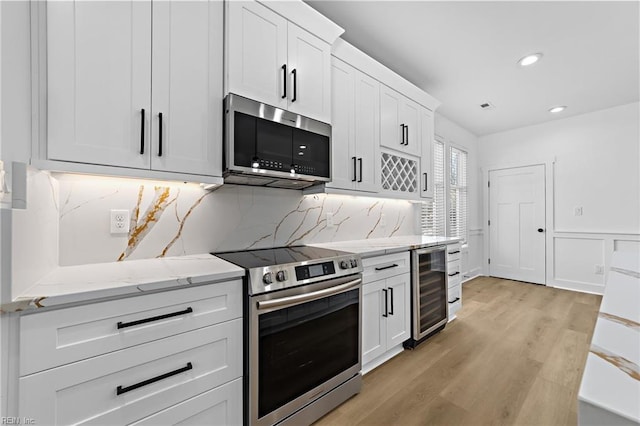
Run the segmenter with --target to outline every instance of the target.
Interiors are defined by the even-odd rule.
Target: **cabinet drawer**
[[[132,426],[143,425],[203,425],[242,425],[242,379],[237,379],[226,384],[168,408],[132,424]]]
[[[242,317],[242,285],[240,279],[232,281],[140,296],[52,311],[25,315],[20,318],[20,372],[21,376],[166,337],[236,318]]]
[[[449,304],[454,303],[460,300],[461,300],[461,287],[458,283],[458,285],[452,286],[448,288],[448,302]]]
[[[242,373],[242,319],[231,321],[158,340],[31,375],[19,379],[19,415],[34,418],[38,424],[129,424],[240,377]]]
[[[456,314],[460,309],[462,305],[461,299],[457,301],[448,303],[448,320],[451,321]]]
[[[457,262],[449,262],[447,266],[447,282],[449,288],[455,285],[459,285],[461,282],[461,276],[462,278],[460,263],[459,261]]]
[[[447,261],[450,262],[458,260],[458,262],[461,258],[461,245],[458,243],[454,244],[447,245]]]
[[[397,275],[409,272],[410,270],[410,260],[409,251],[404,252],[367,258],[362,260],[363,268],[363,280],[364,284]]]

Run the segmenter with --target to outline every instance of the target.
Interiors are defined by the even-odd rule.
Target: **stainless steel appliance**
[[[405,347],[413,348],[432,335],[442,330],[447,322],[447,309],[448,297],[447,293],[446,246],[438,246],[421,249],[412,250],[411,255],[412,293],[412,338],[403,343]]]
[[[226,183],[297,189],[301,189],[312,185],[330,181],[331,135],[331,126],[327,124],[230,93],[225,99],[224,146],[224,178]]]
[[[245,423],[252,425],[291,424],[310,424],[358,392],[361,387],[361,330],[362,268],[359,256],[343,252],[311,247],[300,246],[213,254],[248,270],[245,279],[247,293],[245,309]]]

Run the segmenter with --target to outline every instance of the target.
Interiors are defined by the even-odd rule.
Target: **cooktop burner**
[[[235,264],[247,270],[250,294],[258,294],[343,276],[354,274],[362,272],[361,260],[359,255],[346,252],[322,248],[306,246],[292,246],[288,247],[213,253],[212,254],[220,258]]]

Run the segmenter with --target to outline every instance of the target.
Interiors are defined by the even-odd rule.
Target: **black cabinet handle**
[[[452,304],[460,300],[460,298],[458,297],[454,300],[447,303]]]
[[[286,64],[283,64],[281,68],[283,71],[283,94],[280,98],[285,99],[287,96],[287,73],[286,68],[287,68]]]
[[[448,274],[449,277],[454,277],[452,276],[458,275],[460,274],[459,270],[458,272],[456,272],[452,274]]]
[[[393,264],[391,265],[390,265],[382,267],[376,267],[375,269],[376,271],[380,271],[396,267],[400,266],[397,264]]]
[[[402,134],[401,145],[405,145],[405,125],[403,124],[401,124],[401,130]]]
[[[189,307],[182,311],[166,314],[134,321],[128,322],[127,323],[119,322],[117,324],[117,329],[121,329],[146,323],[160,320],[176,316],[184,315],[193,312],[193,308]]]
[[[163,114],[161,111],[158,115],[159,121],[159,139],[158,156],[160,157],[162,156],[163,132]]]
[[[536,230],[540,233],[543,233],[544,231],[544,229],[542,228],[538,228],[538,230]]]
[[[408,127],[410,126],[406,125],[405,128],[406,136],[405,141],[405,145],[408,146],[409,144],[409,136]]]
[[[388,308],[387,289],[383,289],[385,306],[383,315],[381,316],[385,317],[388,317]]]
[[[457,250],[455,251],[447,253],[449,254],[452,255],[450,254],[455,254],[460,253],[460,250]]]
[[[353,175],[352,182],[355,182],[357,179],[356,162],[357,160],[355,156],[353,158],[352,156],[353,164]]]
[[[362,182],[362,167],[363,160],[362,158],[358,158],[359,166],[359,179],[356,181],[361,182]]]
[[[393,309],[394,305],[393,296],[393,288],[390,287],[388,288],[390,296],[390,300],[391,310],[389,311],[389,315],[393,315]]]
[[[156,382],[164,379],[187,371],[193,369],[193,366],[191,362],[188,362],[186,366],[172,371],[143,381],[130,386],[125,387],[121,386],[117,386],[116,393],[118,395],[134,390],[139,388]]]
[[[141,129],[140,150],[140,154],[143,155],[144,153],[144,139],[145,129],[145,109],[141,109]]]
[[[428,187],[428,178],[427,173],[423,173],[424,181],[424,185],[423,192],[426,192]]]
[[[292,70],[293,78],[293,97],[291,101],[291,102],[295,102],[297,99],[297,70],[295,69]]]

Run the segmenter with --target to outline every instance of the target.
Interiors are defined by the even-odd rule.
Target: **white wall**
[[[436,138],[445,143],[445,150],[452,145],[466,151],[468,155],[467,159],[468,187],[468,252],[463,254],[463,268],[467,278],[482,274],[483,233],[481,207],[480,175],[478,167],[478,138],[473,134],[449,119],[437,113],[435,117],[435,130]]]
[[[546,222],[554,227],[547,234],[547,248],[549,252],[547,267],[547,285],[599,293],[603,291],[606,275],[595,274],[595,265],[603,265],[608,269],[611,253],[615,249],[640,249],[640,103],[633,103],[573,117],[486,136],[479,138],[479,166],[485,170],[502,166],[523,165],[544,162],[553,164],[553,194],[547,194],[547,202],[552,204],[551,215]],[[574,216],[575,207],[582,207],[583,216]]]

